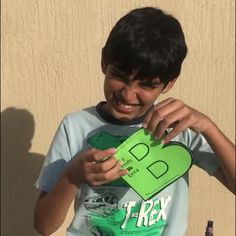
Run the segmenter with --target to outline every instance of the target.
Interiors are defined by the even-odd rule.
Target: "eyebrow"
[[[158,85],[162,83],[160,79],[161,78],[155,77],[157,78],[144,78],[142,79],[136,78],[135,74],[131,79],[129,75],[128,75],[118,68],[114,66],[111,66],[111,73],[115,73],[114,74],[121,77],[121,79],[127,80],[127,82],[131,82],[137,80],[144,83],[153,84],[158,84]]]
[[[119,68],[117,68],[113,66],[111,68],[111,72],[115,74],[120,75],[123,77],[127,77],[123,71],[118,69]]]

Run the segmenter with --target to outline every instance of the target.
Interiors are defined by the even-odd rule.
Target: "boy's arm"
[[[69,182],[65,174],[63,174],[51,192],[47,193],[48,192],[41,191],[36,203],[34,211],[34,226],[37,231],[44,236],[48,236],[57,230],[63,223],[66,216],[68,210],[78,190],[77,187]]]
[[[188,106],[181,101],[173,98],[169,98],[159,103],[149,112],[145,118],[143,126],[146,128],[158,138],[164,137],[163,141],[166,143],[168,142],[179,134],[186,129],[189,128],[198,133],[200,133],[204,136],[215,153],[219,159],[220,163],[220,169],[216,172],[215,177],[219,180],[231,191],[235,194],[235,146],[217,127],[207,116],[196,110]],[[166,129],[171,127],[173,128],[171,132],[165,137],[163,136]]]
[[[116,150],[112,148],[103,151],[101,150],[93,149],[79,155],[73,159],[59,179],[53,189],[49,193],[41,192],[35,206],[34,215],[34,225],[37,231],[44,236],[48,236],[57,230],[63,222],[70,206],[81,186],[84,183],[94,186],[98,186],[119,178],[127,173],[127,170],[121,170],[121,163],[118,163],[114,155]]]
[[[202,133],[213,150],[219,158],[220,163],[220,167],[216,172],[214,175],[218,180],[226,186],[229,190],[235,194],[235,146],[217,127],[213,122],[209,120],[208,129],[204,132]]]

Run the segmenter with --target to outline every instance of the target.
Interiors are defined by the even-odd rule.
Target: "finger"
[[[146,128],[147,128],[148,125],[150,121],[153,114],[153,112],[162,107],[168,104],[174,100],[173,98],[170,98],[166,99],[160,102],[153,107],[148,113],[145,118],[143,122],[143,127]]]
[[[89,172],[92,173],[97,173],[106,172],[113,168],[117,163],[116,157],[112,156],[104,161],[98,162],[94,162],[89,165],[89,170],[90,168]]]
[[[86,156],[86,161],[89,162],[100,162],[108,158],[116,153],[116,149],[114,148],[109,148],[111,149],[104,150],[92,149],[90,153]]]
[[[162,141],[164,142],[162,143],[167,143],[169,142],[183,131],[187,129],[191,124],[191,122],[188,118],[187,116],[186,118],[185,118],[174,127],[166,136]]]
[[[154,111],[150,120],[147,126],[147,128],[151,133],[155,133],[156,130],[159,124],[163,122],[164,119],[165,121],[167,117],[171,115],[170,114],[179,109],[182,107],[183,107],[183,103],[177,100],[168,100],[168,104],[166,100],[165,105],[162,106],[158,108]]]
[[[156,104],[155,107],[158,109],[162,107],[167,105],[168,104],[174,102],[172,101],[176,101],[176,99],[170,97],[170,98],[165,99],[162,101]]]
[[[180,108],[180,109],[175,110],[166,116],[165,117],[158,125],[156,128],[155,133],[154,131],[154,135],[157,139],[162,138],[165,132],[168,128],[173,127],[173,128],[187,115],[187,111],[184,109]]]
[[[94,186],[99,186],[113,181],[120,178],[121,177],[127,174],[129,172],[126,170],[120,170],[119,175],[118,173],[117,177],[113,176],[115,177],[111,180],[96,181],[94,181],[90,184]]]
[[[118,161],[117,163],[113,168],[106,172],[94,174],[91,174],[89,178],[91,180],[89,181],[92,185],[100,183],[99,184],[110,182],[121,177],[122,176],[128,173],[128,171],[126,170],[121,169],[121,165]]]

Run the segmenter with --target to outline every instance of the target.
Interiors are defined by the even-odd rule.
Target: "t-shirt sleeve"
[[[72,159],[71,154],[68,137],[65,119],[64,119],[59,126],[54,137],[49,150],[46,158],[43,165],[40,175],[35,184],[35,186],[41,190],[42,191],[48,192],[51,190],[58,180],[71,159]]]
[[[193,163],[197,166],[204,170],[210,175],[214,175],[215,171],[220,167],[219,161],[217,157],[206,140],[201,134],[188,130],[186,134],[187,144],[189,146],[193,153]]]

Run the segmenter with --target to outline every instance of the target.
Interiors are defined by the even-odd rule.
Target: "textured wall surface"
[[[234,122],[235,114],[234,105],[235,93],[234,69],[235,61],[235,5],[234,0],[224,0],[220,1],[210,0],[159,0],[153,1],[137,0],[2,0],[2,87],[2,153],[1,157],[2,217],[2,236],[37,236],[32,226],[33,205],[38,194],[33,185],[39,173],[43,161],[58,124],[66,113],[94,104],[103,98],[103,76],[100,69],[100,57],[101,49],[112,26],[122,15],[132,8],[144,6],[156,6],[164,9],[178,18],[183,25],[189,50],[188,57],[184,63],[182,73],[174,88],[167,96],[172,96],[183,100],[190,105],[210,116],[229,138],[233,141],[235,126]],[[188,236],[204,235],[205,225],[209,218],[215,221],[215,235],[222,236],[235,236],[234,196],[215,180],[196,168],[192,168],[191,172],[190,203],[190,210]],[[52,235],[59,236],[65,235],[65,229],[74,213],[71,208],[65,223],[62,228]]]

